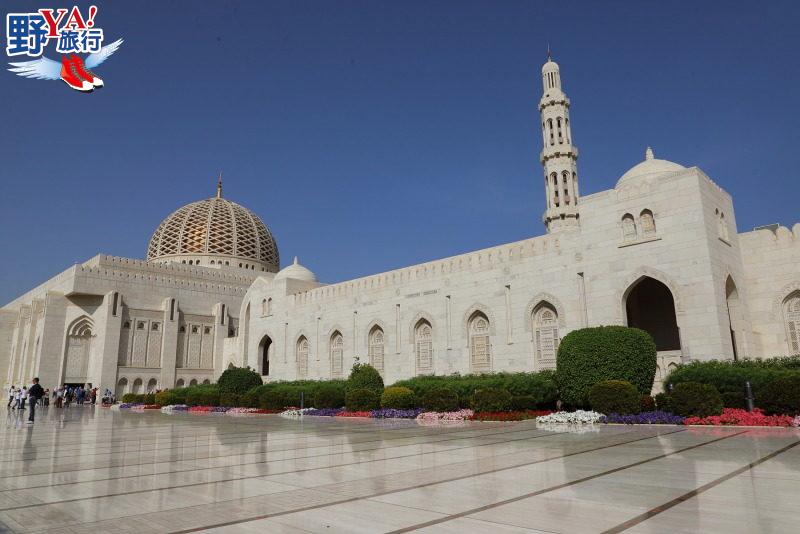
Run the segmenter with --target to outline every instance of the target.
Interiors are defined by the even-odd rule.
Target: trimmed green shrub
[[[653,397],[649,395],[642,395],[640,398],[640,412],[645,412],[654,411],[656,407],[655,401]]]
[[[767,415],[790,415],[792,416],[800,414],[800,374],[794,374],[780,377],[769,384],[762,387],[760,395],[756,400],[756,405],[764,410]]]
[[[127,393],[122,396],[122,403],[139,403],[143,402],[144,398],[144,394]]]
[[[178,404],[177,398],[178,398],[174,391],[175,390],[165,390],[160,392],[155,395],[155,404],[160,406],[164,406]]]
[[[634,385],[629,382],[621,380],[605,380],[598,383],[591,387],[588,393],[588,399],[592,410],[605,414],[615,413],[624,415],[640,413],[641,395]]]
[[[383,392],[384,386],[383,379],[377,370],[369,364],[356,362],[352,368],[351,372],[346,385],[346,390],[365,389],[369,389],[373,391],[379,396]]]
[[[413,391],[419,402],[429,390],[445,387],[455,392],[460,400],[461,407],[468,407],[473,394],[477,389],[496,388],[507,390],[513,396],[532,396],[535,400],[531,408],[554,408],[558,396],[558,392],[553,373],[544,371],[537,373],[499,373],[475,375],[420,376],[400,381],[392,385],[407,387]]]
[[[231,365],[221,375],[217,383],[221,394],[230,393],[238,395],[242,395],[253,388],[262,385],[263,382],[260,375],[249,367],[240,368]]]
[[[673,413],[686,417],[692,416],[705,417],[722,414],[723,404],[722,399],[718,391],[711,385],[692,382],[684,382],[674,386],[670,396],[670,406]]]
[[[671,412],[670,400],[668,394],[663,392],[657,394],[654,399],[655,400],[655,404],[658,410],[662,411]]]
[[[186,404],[192,406],[218,406],[220,401],[220,395],[218,387],[214,385],[204,385],[202,386],[190,387],[186,397]]]
[[[345,403],[345,387],[341,384],[336,384],[326,383],[320,385],[315,391],[313,403],[314,407],[319,409],[330,408],[341,408]]]
[[[226,407],[241,407],[241,396],[235,393],[229,392],[221,392],[219,396],[219,405]]]
[[[459,408],[459,395],[452,390],[446,387],[440,387],[431,389],[423,394],[421,401],[422,407],[427,410],[438,412],[445,412],[454,411]]]
[[[281,392],[275,389],[269,389],[261,394],[259,398],[259,407],[264,409],[277,410],[281,410],[285,407],[284,396]]]
[[[416,408],[416,401],[414,393],[412,390],[406,387],[398,386],[392,386],[387,388],[386,388],[381,396],[381,408],[404,410]]]
[[[740,392],[727,391],[720,393],[723,403],[724,408],[729,408],[746,409],[746,403],[745,392]]]
[[[351,389],[346,392],[345,404],[347,411],[368,411],[376,409],[380,406],[380,398],[378,393],[371,389],[363,388]]]
[[[511,397],[511,410],[516,411],[520,411],[533,410],[537,409],[538,405],[534,396],[530,395],[518,395]]]
[[[154,393],[143,394],[142,401],[143,403],[152,405],[156,403],[155,396],[157,395]]]
[[[254,408],[259,408],[259,394],[257,388],[253,388],[241,396],[240,403],[241,407]]]
[[[676,385],[683,382],[695,382],[709,384],[715,387],[722,396],[724,405],[731,408],[742,408],[746,407],[745,396],[745,382],[750,380],[756,406],[761,407],[761,400],[776,380],[783,377],[800,376],[800,357],[779,358],[730,361],[711,360],[680,365],[669,373],[663,383]]]
[[[570,406],[583,406],[587,404],[587,395],[593,385],[606,380],[623,380],[632,383],[640,394],[649,394],[652,388],[657,364],[655,343],[648,333],[639,329],[620,326],[602,326],[575,330],[566,335],[561,341],[558,349],[556,374],[562,400]]]
[[[472,409],[477,412],[501,412],[511,410],[512,396],[507,390],[496,388],[486,388],[477,390],[473,395],[471,401]]]

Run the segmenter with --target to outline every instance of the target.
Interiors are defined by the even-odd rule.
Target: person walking
[[[44,394],[44,390],[39,384],[39,378],[33,378],[33,383],[31,387],[28,391],[28,395],[30,399],[30,411],[28,420],[27,424],[33,425],[34,423],[36,406],[39,400]]]
[[[21,410],[25,410],[25,404],[28,397],[28,393],[27,386],[23,386],[23,387],[20,393],[20,402],[19,409]]]
[[[8,409],[12,409],[12,403],[13,405],[16,397],[16,390],[14,385],[11,385],[9,389],[8,390],[8,398],[9,396],[7,407]]]
[[[55,393],[56,395],[56,408],[60,408],[59,409],[63,407],[64,389],[63,387],[58,387]]]

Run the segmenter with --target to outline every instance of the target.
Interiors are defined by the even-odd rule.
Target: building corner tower
[[[573,228],[579,225],[578,203],[579,199],[577,169],[578,149],[572,145],[572,139],[569,112],[570,102],[562,90],[558,63],[552,61],[548,50],[548,61],[542,66],[543,94],[539,104],[544,145],[540,155],[540,161],[544,170],[546,197],[546,210],[542,218],[548,233],[567,228]]]

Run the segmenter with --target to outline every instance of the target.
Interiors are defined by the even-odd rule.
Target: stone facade
[[[47,387],[66,382],[115,387],[119,393],[213,381],[229,363],[250,365],[268,380],[345,377],[356,358],[376,365],[387,383],[415,375],[554,369],[559,340],[571,330],[592,325],[628,324],[651,332],[659,349],[658,381],[678,361],[774,356],[800,353],[800,223],[790,229],[775,226],[738,235],[731,197],[699,169],[656,158],[649,147],[644,160],[626,172],[612,189],[586,196],[579,196],[576,149],[572,144],[568,97],[563,93],[558,65],[550,60],[542,68],[544,92],[540,105],[544,149],[540,152],[547,201],[543,218],[548,234],[483,250],[330,285],[320,284],[312,272],[296,262],[277,272],[278,250],[267,227],[250,211],[221,198],[221,182],[216,197],[184,206],[159,225],[148,250],[148,261],[99,256],[67,270],[0,309],[0,373],[7,385],[23,383],[38,375]]]

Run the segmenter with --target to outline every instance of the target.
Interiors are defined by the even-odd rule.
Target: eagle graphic
[[[62,80],[71,88],[77,91],[87,93],[104,86],[103,80],[95,75],[90,69],[97,67],[117,51],[123,42],[122,38],[89,55],[84,59],[76,55],[63,54],[60,62],[43,57],[39,59],[25,62],[9,62],[11,66],[8,70],[24,77],[45,80]]]

